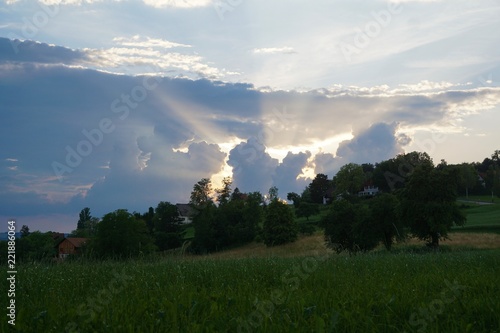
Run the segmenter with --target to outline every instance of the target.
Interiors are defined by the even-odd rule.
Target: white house
[[[363,191],[358,192],[358,196],[362,197],[365,196],[372,196],[376,195],[379,191],[378,187],[370,186],[365,186]]]
[[[195,210],[192,208],[190,204],[176,204],[179,213],[179,217],[181,220],[181,224],[187,224],[192,223],[192,218],[195,214]]]

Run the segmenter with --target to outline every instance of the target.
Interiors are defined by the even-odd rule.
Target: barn
[[[88,239],[86,238],[74,238],[68,237],[70,238],[65,238],[60,241],[56,246],[58,251],[58,257],[59,259],[63,259],[70,255],[77,255],[80,253],[82,246],[86,243]]]

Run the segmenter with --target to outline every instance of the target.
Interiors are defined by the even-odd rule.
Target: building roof
[[[188,217],[194,216],[196,212],[190,204],[176,204],[177,207],[181,216]]]
[[[56,246],[59,246],[64,240],[68,240],[75,248],[81,248],[84,243],[89,239],[85,238],[69,238],[69,237],[61,240]]]

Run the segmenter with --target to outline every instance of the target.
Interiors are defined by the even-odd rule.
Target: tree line
[[[83,252],[86,256],[98,258],[115,257],[131,257],[176,249],[183,246],[192,253],[203,254],[238,246],[255,241],[263,242],[270,247],[295,241],[300,233],[311,233],[319,227],[323,229],[326,245],[338,252],[345,251],[353,252],[371,250],[382,242],[389,251],[394,243],[412,235],[426,242],[430,247],[437,248],[441,239],[446,238],[451,226],[465,224],[465,216],[456,203],[458,195],[488,195],[500,197],[500,149],[481,162],[450,165],[443,160],[436,166],[427,153],[414,152],[403,154],[376,164],[360,164],[350,163],[343,166],[331,180],[324,174],[318,174],[300,194],[291,192],[285,197],[294,205],[290,205],[279,197],[277,188],[272,187],[266,195],[256,192],[243,193],[236,187],[233,191],[231,178],[224,178],[221,188],[213,189],[210,179],[203,178],[193,186],[189,203],[192,209],[192,225],[184,225],[177,206],[167,201],[160,202],[155,208],[150,207],[146,213],[130,212],[123,208],[104,215],[101,219],[92,216],[88,206],[80,211],[77,227],[69,236],[89,238]],[[28,226],[23,226],[17,248],[18,260],[37,260],[53,258],[56,254],[55,244],[60,241],[60,234],[54,233],[29,232]],[[366,198],[358,195],[365,185],[380,189],[379,194]],[[320,223],[308,223],[311,216],[317,216],[321,213]],[[195,231],[193,237],[185,237],[189,226]],[[297,218],[306,218],[305,223],[298,223]]]

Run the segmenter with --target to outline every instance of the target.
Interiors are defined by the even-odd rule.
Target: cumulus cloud
[[[332,176],[344,165],[348,163],[355,163],[359,164],[366,163],[376,163],[393,157],[400,153],[404,153],[404,147],[410,140],[406,134],[402,133],[397,133],[399,126],[395,123],[390,124],[382,123],[377,123],[362,131],[350,140],[346,140],[340,143],[335,156],[330,153],[319,153],[314,157],[315,173],[323,173]]]
[[[337,150],[337,156],[345,160],[359,164],[364,163],[372,163],[391,158],[404,151],[400,144],[396,135],[397,125],[396,123],[389,124],[383,123],[378,123],[373,125],[366,130],[362,132],[351,140],[345,141],[340,144]]]
[[[235,148],[230,151],[229,156],[228,165],[233,168],[233,176],[234,186],[239,188],[242,192],[249,191],[260,191],[265,194],[273,184],[273,177],[279,160],[271,157],[266,151],[266,148],[257,138],[253,137],[244,142],[238,144]]]
[[[222,169],[226,154],[221,151],[218,145],[204,142],[192,143],[188,148],[187,152],[173,151],[167,144],[155,146],[155,150],[149,153],[147,160],[147,167],[140,167],[138,158],[142,152],[134,144],[135,139],[131,139],[129,143],[116,144],[111,156],[109,172],[92,186],[85,195],[74,197],[72,204],[76,206],[89,206],[94,208],[96,212],[103,213],[111,209],[126,208],[139,211],[145,210],[149,205],[153,206],[160,201],[185,202],[189,201],[189,193],[193,185],[202,178],[206,178]]]
[[[90,51],[68,49],[27,41],[17,44],[25,57],[12,58],[10,40],[0,39],[0,99],[2,107],[2,119],[0,135],[0,196],[5,207],[14,207],[4,214],[42,214],[68,212],[75,214],[85,206],[94,207],[97,215],[118,208],[144,210],[162,200],[187,201],[194,182],[221,172],[226,160],[233,171],[234,185],[245,191],[266,191],[273,185],[279,186],[282,196],[291,191],[301,192],[306,181],[300,175],[305,167],[315,167],[315,172],[333,176],[344,163],[377,162],[394,156],[408,145],[416,131],[438,129],[442,132],[463,132],[467,127],[460,119],[499,107],[500,87],[475,88],[432,82],[395,87],[332,87],[319,90],[301,91],[260,90],[248,83],[233,83],[204,79],[172,78],[164,75],[146,76],[117,75],[84,67]],[[143,37],[129,37],[115,40],[117,47],[154,51],[190,48],[180,43]],[[316,154],[320,143],[346,135],[354,135],[351,140],[336,143],[335,148],[322,147],[322,153]],[[53,168],[54,161],[71,169],[58,179]],[[80,162],[68,166],[68,161],[80,149]],[[109,126],[109,131],[98,135],[103,119]],[[271,152],[282,151],[282,163]]]
[[[308,165],[308,160],[311,156],[311,152],[308,151],[295,154],[290,151],[276,169],[273,178],[273,184],[279,189],[280,197],[285,198],[287,193],[292,192],[301,193],[310,181],[303,177],[299,178],[302,173],[302,170]]]

